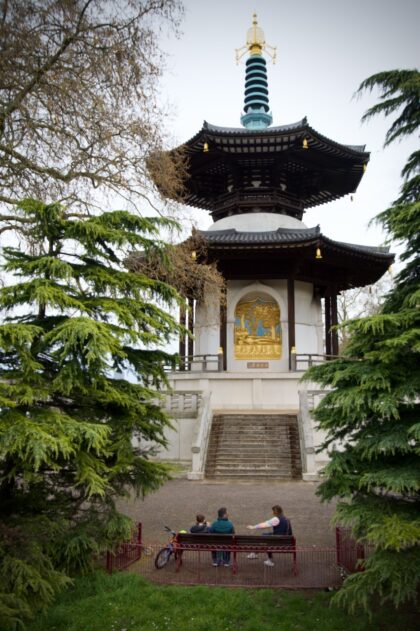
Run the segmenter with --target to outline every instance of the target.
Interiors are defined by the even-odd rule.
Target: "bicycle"
[[[161,569],[166,566],[169,561],[173,553],[176,560],[178,554],[175,550],[175,544],[177,533],[165,525],[164,530],[171,534],[171,539],[167,545],[158,552],[155,558],[154,562],[156,569]]]

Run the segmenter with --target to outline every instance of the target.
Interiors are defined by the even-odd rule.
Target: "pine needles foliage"
[[[157,390],[166,383],[163,365],[174,358],[160,349],[179,329],[168,308],[180,297],[169,285],[128,270],[123,263],[133,250],[142,249],[165,258],[165,245],[158,240],[159,231],[170,224],[169,220],[143,218],[119,211],[84,217],[74,216],[60,205],[25,199],[16,209],[16,226],[22,247],[4,247],[4,268],[16,282],[0,288],[0,306],[3,316],[0,331],[0,628],[15,629],[39,609],[49,604],[57,591],[69,582],[72,573],[88,570],[93,557],[128,536],[132,523],[116,510],[116,498],[129,493],[143,494],[158,487],[169,475],[165,467],[150,460],[151,444],[165,445],[164,430],[170,423],[157,402]],[[122,376],[128,372],[139,377],[129,381]]]
[[[401,258],[405,264],[379,313],[375,316],[349,321],[343,325],[350,331],[350,339],[341,358],[309,370],[304,378],[331,388],[315,411],[315,418],[327,434],[323,448],[330,449],[330,462],[326,467],[318,493],[324,501],[339,498],[335,520],[352,527],[355,538],[374,550],[364,563],[363,571],[348,578],[335,600],[353,612],[362,607],[369,612],[374,598],[398,606],[407,601],[415,601],[418,596],[420,573],[420,263],[420,152],[416,151],[410,155],[402,173],[404,179],[399,198],[375,219],[384,226],[390,239],[404,244],[405,249]],[[391,126],[386,137],[385,145],[411,134],[420,127],[420,73],[416,70],[394,70],[371,76],[360,85],[359,92],[378,87],[382,90],[381,102],[369,109],[364,118],[369,118],[380,113],[387,115],[397,112],[398,116]]]

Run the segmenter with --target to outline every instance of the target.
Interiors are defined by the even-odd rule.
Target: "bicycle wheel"
[[[155,558],[155,565],[156,569],[161,569],[166,566],[169,560],[172,553],[172,552],[173,551],[168,548],[162,548],[157,554]]]

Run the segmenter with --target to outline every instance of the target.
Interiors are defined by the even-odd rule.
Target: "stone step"
[[[297,420],[295,415],[286,415],[220,414],[213,417],[206,464],[206,477],[210,479],[255,480],[295,479],[300,477],[300,452]]]
[[[236,474],[231,472],[228,474],[206,474],[206,478],[210,479],[219,480],[234,480],[253,481],[276,480],[285,480],[300,479],[301,475],[293,475],[286,473],[280,472],[271,474],[265,473],[260,474],[254,472],[247,474],[240,473]]]
[[[221,448],[235,449],[242,448],[246,451],[254,449],[266,448],[272,450],[280,449],[283,447],[289,449],[290,447],[290,441],[288,440],[257,441],[243,440],[245,441],[236,441],[229,443],[226,441],[218,441],[218,444],[214,442],[209,448],[209,450],[212,448],[216,449]]]
[[[288,435],[294,429],[287,428],[278,428],[267,430],[246,430],[222,429],[213,431],[213,436],[221,436],[229,438],[230,437],[234,438],[242,436],[255,437],[259,437],[263,438],[272,436],[282,437],[280,436]]]
[[[223,434],[248,434],[252,435],[256,434],[265,435],[285,433],[293,430],[291,426],[277,426],[270,428],[238,428],[234,427],[226,428],[214,428],[213,431],[214,435]]]
[[[292,450],[289,444],[285,444],[283,445],[262,445],[254,446],[250,445],[246,446],[235,445],[230,447],[226,445],[217,449],[213,447],[207,453],[208,457],[218,454],[229,456],[237,454],[245,457],[249,457],[253,455],[260,456],[268,455],[271,456],[283,456],[288,453],[301,453],[297,445]]]
[[[279,420],[289,421],[293,421],[296,417],[295,415],[254,415],[233,415],[232,414],[220,416],[216,415],[212,418],[215,423],[222,422],[239,421],[251,423],[254,422],[258,423],[259,422],[276,422]]]
[[[215,434],[222,433],[259,433],[263,434],[280,432],[289,431],[293,426],[290,424],[281,425],[269,426],[266,427],[262,426],[254,427],[256,426],[224,426],[216,427],[212,428]]]
[[[291,424],[283,424],[285,425],[265,426],[236,426],[236,425],[213,427],[212,430],[215,434],[220,433],[272,433],[284,431],[288,431],[294,426]]]
[[[260,462],[256,463],[252,462],[244,463],[246,462],[232,463],[209,463],[207,467],[207,471],[212,471],[219,470],[217,471],[234,470],[265,470],[269,469],[290,470],[294,468],[290,460],[285,462],[274,462],[270,463]]]
[[[270,451],[266,450],[241,452],[235,451],[230,451],[225,450],[223,451],[215,451],[208,453],[208,458],[211,459],[217,458],[220,459],[231,460],[232,458],[237,459],[249,460],[250,458],[255,459],[282,459],[289,458],[291,453],[289,450],[283,450],[282,452],[276,451]],[[291,452],[293,453],[299,453],[297,452]]]
[[[218,455],[225,458],[237,457],[248,458],[254,457],[261,458],[267,457],[274,458],[281,457],[283,458],[291,453],[300,454],[299,450],[295,449],[291,450],[285,446],[285,448],[271,448],[262,446],[258,448],[243,449],[235,448],[230,449],[226,447],[216,450],[213,449],[208,451],[207,458],[212,458]]]
[[[240,462],[244,461],[255,462],[260,462],[272,461],[281,462],[290,461],[292,457],[299,456],[298,452],[288,452],[286,451],[282,453],[260,453],[262,452],[254,453],[250,452],[246,454],[238,453],[226,453],[220,454],[216,453],[208,454],[208,458],[207,461],[209,464],[213,462]]]
[[[290,447],[290,443],[289,439],[283,440],[278,438],[274,438],[271,440],[252,440],[248,439],[228,441],[226,440],[218,441],[219,443],[216,447],[229,447],[230,450],[234,447],[243,447],[249,449],[263,447],[279,448],[283,446],[288,448]],[[212,441],[215,443],[217,441]]]
[[[278,448],[284,446],[290,449],[290,437],[285,437],[282,439],[277,438],[273,439],[255,440],[248,438],[244,438],[241,440],[228,441],[226,440],[213,440],[210,446],[218,448],[219,447],[228,447],[230,448],[242,446],[248,449],[248,448],[264,446],[270,448]]]
[[[284,419],[266,420],[262,419],[258,420],[253,419],[249,420],[243,420],[237,419],[233,420],[231,419],[227,419],[222,421],[216,422],[212,425],[215,427],[224,425],[227,426],[241,426],[245,427],[260,426],[264,426],[275,427],[275,426],[292,424],[296,421],[293,419]]]
[[[246,471],[253,470],[257,471],[262,470],[283,470],[288,471],[293,469],[291,461],[286,462],[260,463],[243,463],[214,463],[207,466],[207,471],[221,471],[219,472],[231,470],[237,471],[242,470]]]
[[[288,469],[294,466],[295,459],[288,459],[286,460],[264,461],[216,461],[207,463],[207,469],[210,470],[217,468],[220,469],[233,468],[231,469],[244,468],[248,469],[251,468],[259,469],[257,468],[278,468],[282,469],[284,468]]]
[[[245,425],[233,424],[222,424],[218,426],[213,426],[213,431],[273,431],[281,429],[286,429],[294,425],[290,423],[279,424],[267,425],[259,425],[249,424]]]
[[[225,431],[219,430],[213,432],[213,437],[235,438],[242,437],[248,437],[252,438],[259,437],[263,439],[271,437],[280,437],[289,435],[292,430],[285,428],[281,429],[266,431],[237,431],[229,430]]]
[[[229,469],[236,470],[242,469],[247,470],[253,469],[257,470],[264,469],[282,469],[284,468],[289,469],[293,466],[290,460],[286,461],[280,462],[253,462],[219,462],[211,463],[208,468],[211,469],[216,469],[221,471]]]

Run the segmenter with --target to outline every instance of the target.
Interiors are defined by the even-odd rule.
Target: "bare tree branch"
[[[163,113],[157,103],[157,82],[163,70],[163,57],[158,45],[158,33],[163,23],[176,30],[182,13],[181,0],[122,0],[118,3],[98,0],[0,0],[0,178],[2,182],[0,209],[25,197],[37,197],[46,201],[69,200],[84,208],[96,198],[96,191],[122,194],[135,206],[150,194],[152,188],[147,161],[153,155],[162,156],[164,145]],[[165,185],[165,191],[181,195],[184,170],[184,158],[179,154],[171,165],[168,157],[149,161]]]

